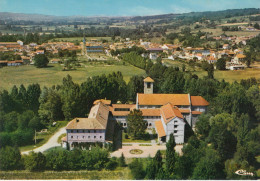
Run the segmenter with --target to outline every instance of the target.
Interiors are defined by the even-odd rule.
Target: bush
[[[36,153],[34,152],[30,152],[28,156],[27,154],[24,159],[25,168],[30,171],[43,171],[45,169],[46,165],[46,157],[40,152]]]
[[[110,170],[114,170],[117,166],[118,164],[116,160],[112,158],[113,159],[109,159],[111,160],[105,164],[105,169]]]
[[[145,176],[145,171],[143,170],[143,166],[142,161],[141,163],[138,159],[134,159],[132,163],[128,165],[130,166],[129,167],[131,171],[131,173],[134,179],[139,180],[143,179]]]
[[[19,150],[16,146],[15,148],[7,146],[8,147],[2,148],[0,150],[0,169],[3,170],[17,170],[22,168],[22,164],[21,155]]]

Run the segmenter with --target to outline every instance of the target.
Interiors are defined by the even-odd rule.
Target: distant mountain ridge
[[[219,14],[219,13],[236,15],[237,14],[238,16],[243,13],[247,15],[254,14],[260,14],[260,8],[246,8],[242,9],[230,9],[218,11],[191,12],[189,13],[177,14],[171,13],[167,14],[140,16],[58,16],[50,15],[34,14],[18,13],[4,12],[0,12],[0,20],[24,21],[74,21],[103,20],[115,19],[128,20],[140,20],[159,19],[172,18],[178,16],[188,16],[186,17],[195,16],[215,16],[215,14]]]

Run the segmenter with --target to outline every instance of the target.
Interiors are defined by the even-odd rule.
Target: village
[[[33,64],[33,59],[36,54],[51,54],[52,56],[58,58],[51,58],[49,63],[53,64],[58,63],[62,63],[62,61],[59,57],[59,51],[65,50],[68,51],[75,51],[79,55],[84,55],[90,60],[94,59],[97,60],[105,60],[109,57],[112,57],[111,51],[119,50],[125,48],[131,48],[135,46],[144,48],[147,52],[142,54],[142,56],[150,59],[155,60],[159,57],[172,60],[179,59],[187,61],[187,62],[191,60],[195,62],[200,62],[205,61],[211,64],[215,64],[219,58],[228,57],[230,61],[226,61],[226,69],[233,70],[243,69],[246,67],[245,60],[246,56],[243,49],[236,46],[240,45],[242,47],[246,45],[246,41],[256,36],[234,36],[230,37],[226,36],[211,37],[216,40],[228,41],[228,43],[222,45],[222,47],[217,49],[196,48],[190,47],[184,47],[180,44],[161,44],[143,41],[141,38],[139,42],[129,40],[131,38],[120,39],[120,42],[112,43],[103,43],[94,38],[87,42],[82,38],[80,45],[75,45],[75,43],[67,42],[50,42],[39,45],[35,43],[31,43],[25,46],[22,41],[12,42],[0,42],[0,52],[15,52],[13,53],[19,57],[15,60],[10,61],[8,60],[0,60],[0,66],[16,66]],[[117,59],[117,56],[113,57]]]

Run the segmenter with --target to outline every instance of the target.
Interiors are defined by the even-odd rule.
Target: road
[[[58,143],[58,139],[60,135],[66,133],[66,129],[65,128],[67,127],[63,127],[59,129],[45,144],[39,147],[32,150],[22,152],[22,154],[27,154],[32,151],[37,152],[43,152],[53,147],[59,146],[62,144]]]

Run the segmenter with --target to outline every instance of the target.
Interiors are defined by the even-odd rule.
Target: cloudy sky
[[[93,16],[121,16],[144,15],[151,15],[171,13],[180,13],[202,11],[210,11],[230,9],[251,8],[260,8],[260,0],[0,0],[0,12],[32,13],[41,14],[51,15],[66,16],[76,15]]]

